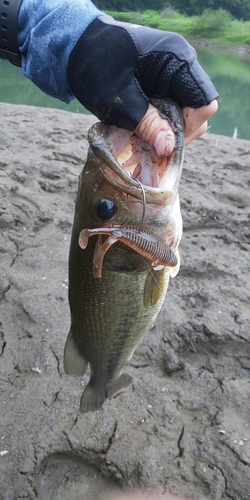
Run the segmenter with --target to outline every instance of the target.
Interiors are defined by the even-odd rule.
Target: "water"
[[[89,113],[76,99],[69,104],[67,104],[45,94],[28,79],[23,76],[21,69],[12,65],[8,61],[0,60],[0,102],[4,102],[14,104],[22,104],[50,108],[60,109],[72,112]]]
[[[198,48],[197,50],[200,63],[213,81],[220,95],[219,102],[219,110],[209,122],[211,133],[226,135],[232,137],[237,135],[237,137],[250,140],[250,56],[244,56],[228,51],[220,51],[216,49],[204,48]],[[79,102],[75,100],[68,105],[44,94],[31,82],[23,76],[20,68],[14,67],[6,61],[0,60],[0,101],[17,104],[23,104],[67,110],[73,112],[88,113],[85,109]]]
[[[220,95],[219,100],[219,110],[209,122],[211,133],[226,135],[230,137],[237,137],[250,140],[250,55],[239,54],[228,51],[221,51],[213,49],[197,49],[198,57],[200,63],[211,78],[216,88]]]

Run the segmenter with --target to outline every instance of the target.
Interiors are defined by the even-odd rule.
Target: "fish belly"
[[[103,277],[99,279],[93,277],[92,265],[93,259],[93,252],[89,246],[86,250],[80,250],[77,241],[71,245],[69,265],[69,298],[71,313],[71,326],[64,353],[64,365],[66,373],[78,376],[83,375],[89,362],[91,369],[91,376],[90,381],[83,394],[80,408],[82,412],[91,411],[100,408],[105,400],[120,389],[129,385],[133,379],[128,375],[121,373],[124,366],[132,356],[135,349],[154,321],[160,309],[166,293],[169,276],[169,270],[165,268],[159,271],[152,271],[136,273],[122,273],[103,269]]]

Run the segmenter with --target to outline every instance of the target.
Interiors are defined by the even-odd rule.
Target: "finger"
[[[195,108],[185,107],[183,109],[183,114],[185,126],[184,132],[186,143],[188,143],[195,138],[199,137],[203,133],[207,130],[207,120],[212,117],[215,112],[216,112],[218,108],[218,104],[217,100],[213,100],[209,105],[206,105],[199,108]]]
[[[202,126],[198,128],[195,132],[187,137],[185,135],[185,145],[187,145],[204,134],[207,130],[208,125],[207,120]]]
[[[175,144],[175,138],[174,133],[170,125],[167,120],[161,118],[156,108],[150,104],[149,105],[148,110],[139,124],[135,129],[135,133],[148,143],[152,148],[154,148],[158,156],[164,156],[168,157],[172,152],[174,148]]]

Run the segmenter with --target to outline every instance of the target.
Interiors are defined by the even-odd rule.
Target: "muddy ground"
[[[0,404],[0,499],[79,500],[102,499],[114,484],[130,486],[157,487],[160,492],[169,491],[185,494],[188,498],[219,500],[250,500],[250,342],[249,324],[250,312],[250,208],[250,142],[207,134],[187,148],[180,192],[184,231],[181,247],[182,265],[178,276],[171,281],[164,305],[155,325],[138,348],[127,371],[133,376],[133,385],[121,394],[105,403],[103,409],[95,413],[79,414],[79,403],[83,385],[88,379],[88,375],[82,380],[64,375],[62,361],[63,349],[70,322],[67,294],[67,262],[78,175],[85,161],[87,149],[86,133],[95,118],[55,110],[0,104],[2,122],[0,145],[0,376],[1,383]]]

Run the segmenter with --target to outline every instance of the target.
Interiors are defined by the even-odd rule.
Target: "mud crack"
[[[232,451],[232,452],[238,459],[242,464],[249,467],[250,465],[250,463],[242,459],[238,453],[238,452],[233,449],[230,445],[225,442],[224,441],[225,446]]]
[[[57,371],[60,377],[62,376],[62,374],[60,370],[60,362],[59,358],[56,354],[52,348],[50,349],[52,353],[56,360],[57,366]]]
[[[116,420],[112,434],[109,439],[108,444],[108,445],[107,449],[105,453],[106,455],[110,450],[113,444],[117,441],[118,437],[118,433],[117,429],[118,425],[118,423]]]
[[[69,447],[72,452],[74,452],[74,448],[66,431],[63,431],[63,433],[65,437]]]
[[[4,353],[4,352],[6,345],[6,341],[3,341],[0,352],[0,358]]]
[[[185,426],[183,426],[177,443],[178,449],[179,451],[178,458],[182,457],[184,452],[184,446],[181,445],[182,440],[183,438]]]

